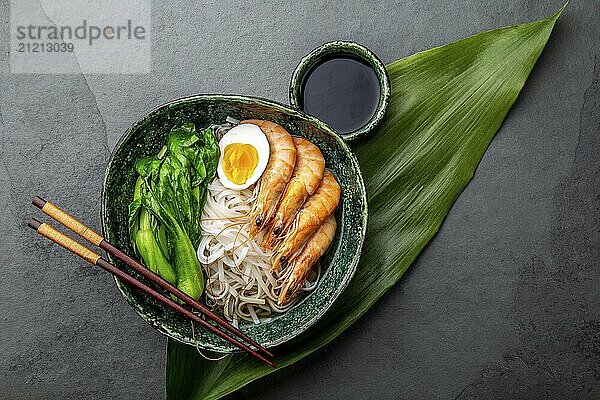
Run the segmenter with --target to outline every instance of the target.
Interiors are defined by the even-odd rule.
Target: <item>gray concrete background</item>
[[[365,317],[329,346],[297,364],[245,388],[232,398],[265,399],[425,399],[600,399],[600,300],[599,289],[600,207],[599,2],[574,0],[560,19],[545,50],[519,98],[485,156],[475,176],[450,213],[441,230],[405,276]],[[102,175],[111,149],[130,123],[154,107],[174,98],[205,92],[219,92],[257,95],[286,102],[288,81],[298,59],[313,48],[331,39],[348,39],[363,43],[388,62],[430,47],[445,44],[480,31],[545,17],[561,7],[561,0],[432,1],[272,2],[261,1],[153,2],[153,69],[151,75],[11,75],[8,68],[9,46],[8,1],[0,2],[0,399],[159,399],[164,397],[165,339],[141,321],[119,296],[109,275],[92,269],[39,238],[23,226],[25,218],[37,214],[29,204],[34,193],[50,198],[97,228]]]

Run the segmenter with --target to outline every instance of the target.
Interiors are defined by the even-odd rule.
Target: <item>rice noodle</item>
[[[217,178],[209,185],[201,222],[202,238],[198,250],[198,257],[206,273],[206,295],[209,302],[221,309],[225,318],[237,326],[240,321],[250,321],[256,324],[268,320],[271,314],[284,312],[298,301],[298,297],[282,307],[276,304],[282,283],[280,279],[283,275],[283,271],[270,272],[272,265],[271,258],[272,252],[261,247],[256,243],[261,241],[263,237],[257,237],[255,241],[249,238],[249,214],[253,203],[252,188],[241,191],[225,188]],[[316,272],[312,272],[303,289],[307,291],[315,289],[320,273],[320,267]]]

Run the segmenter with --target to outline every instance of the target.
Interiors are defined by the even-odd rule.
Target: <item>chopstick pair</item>
[[[86,240],[120,260],[139,273],[187,304],[224,329],[224,331],[211,324],[192,312],[155,289],[139,281],[135,277],[116,267],[96,253],[55,229],[49,224],[41,222],[34,218],[29,220],[28,225],[39,234],[77,255],[88,262],[101,268],[183,315],[249,354],[259,359],[272,367],[276,367],[275,363],[266,357],[273,357],[273,354],[203,305],[192,298],[108,242],[100,235],[71,216],[53,204],[35,196],[32,203],[46,214]],[[239,338],[249,344],[243,343]],[[256,350],[249,346],[254,346]]]

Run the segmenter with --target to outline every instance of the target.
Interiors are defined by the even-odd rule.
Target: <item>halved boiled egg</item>
[[[247,188],[259,180],[266,167],[269,159],[270,152],[268,140],[263,132],[258,126],[251,124],[241,124],[231,129],[219,140],[220,154],[217,171],[219,179],[224,186],[231,189],[242,190]]]

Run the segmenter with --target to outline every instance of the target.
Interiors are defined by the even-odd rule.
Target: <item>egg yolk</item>
[[[242,185],[253,175],[254,171],[258,164],[259,159],[257,151],[255,147],[249,144],[239,143],[233,143],[226,146],[224,150],[222,167],[228,179],[235,184]]]

